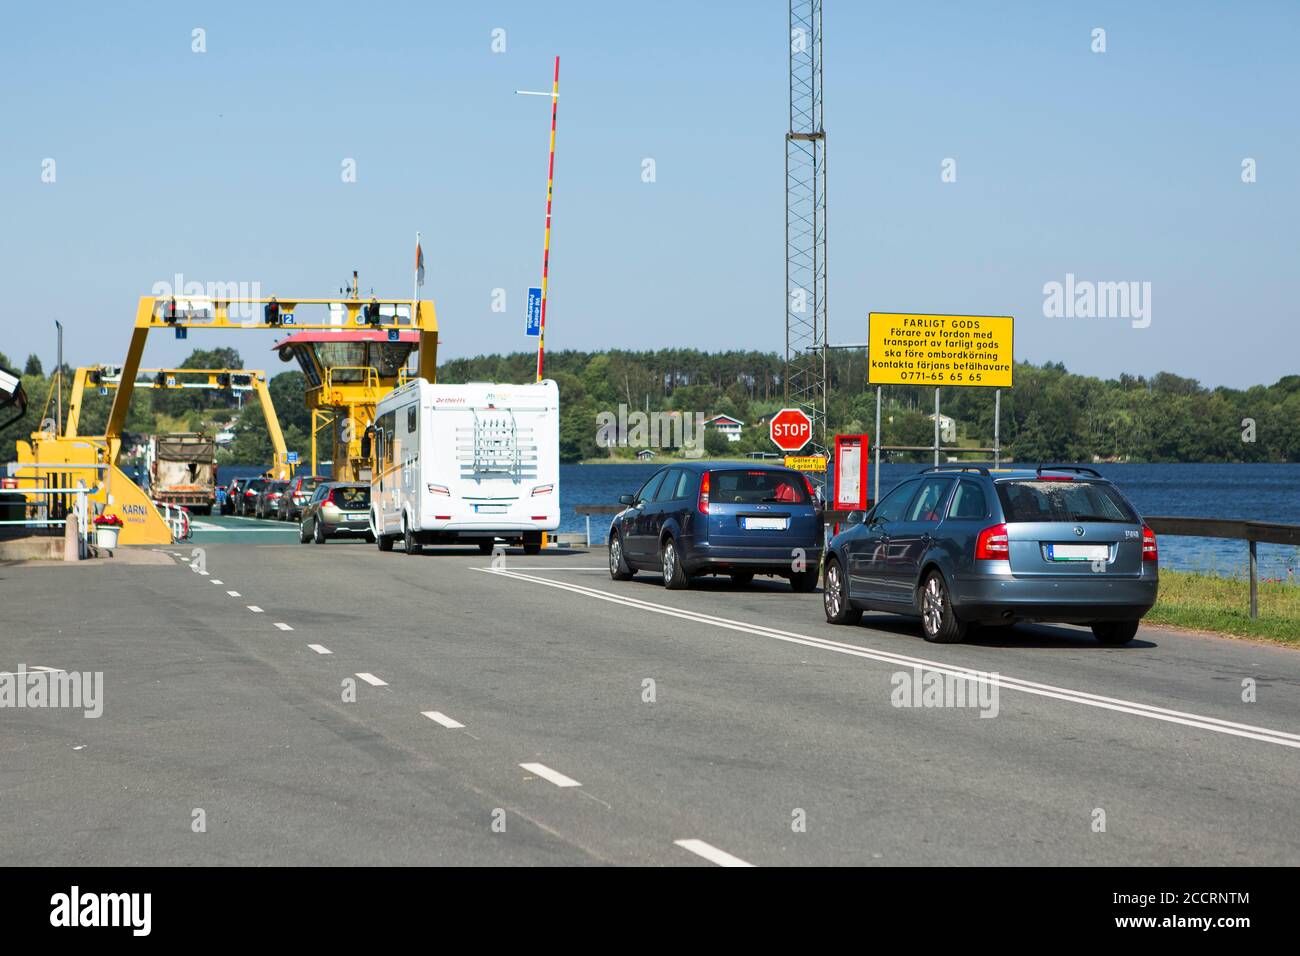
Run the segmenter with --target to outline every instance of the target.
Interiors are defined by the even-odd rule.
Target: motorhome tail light
[[[982,530],[978,535],[975,552],[975,558],[985,560],[1006,560],[1009,556],[1009,547],[1007,529],[1006,524],[998,524]]]
[[[543,521],[547,519],[547,515],[533,515],[530,520],[539,521]]]
[[[1158,551],[1155,533],[1149,527],[1144,525],[1142,531],[1142,561],[1158,561]]]
[[[532,495],[535,496],[550,494],[554,489],[554,484],[547,484],[545,485],[537,486],[532,491]]]
[[[701,514],[709,514],[710,471],[702,473],[700,484],[698,500],[698,509]]]
[[[435,520],[451,520],[452,515],[435,515]]]
[[[449,495],[449,490],[447,487],[431,483],[427,485],[428,493],[434,494]]]

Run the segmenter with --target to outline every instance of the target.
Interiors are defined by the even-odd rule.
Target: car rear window
[[[711,472],[710,500],[719,503],[757,504],[762,503],[808,504],[807,491],[801,476],[788,472],[760,470],[727,470]]]
[[[1107,483],[1090,481],[1029,479],[997,482],[996,489],[1008,522],[1110,522],[1137,523],[1138,516],[1115,488]]]
[[[334,489],[334,501],[342,510],[356,510],[368,508],[370,503],[370,487],[345,487]]]
[[[311,494],[321,483],[320,479],[302,479],[300,483],[299,494]]]

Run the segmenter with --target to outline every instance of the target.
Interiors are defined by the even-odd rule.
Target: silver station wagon
[[[1088,625],[1099,642],[1118,646],[1133,640],[1140,620],[1156,601],[1158,583],[1158,553],[1155,535],[1119,490],[1093,469],[1075,466],[1041,466],[1036,469],[991,470],[983,467],[937,466],[903,481],[866,513],[850,513],[848,527],[830,541],[825,568],[824,605],[827,620],[836,624],[857,624],[865,608],[920,617],[924,639],[938,643],[960,643],[971,624],[1008,625],[1022,620]]]

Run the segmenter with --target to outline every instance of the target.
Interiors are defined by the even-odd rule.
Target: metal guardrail
[[[1265,543],[1300,546],[1300,525],[1244,520],[1171,516],[1148,516],[1145,523],[1158,535],[1204,537],[1243,540],[1248,543],[1250,611],[1251,618],[1258,618],[1258,582],[1257,543]],[[586,545],[591,546],[591,515],[613,515],[624,509],[624,505],[580,504],[575,507],[575,513],[586,517]],[[846,521],[850,512],[827,508],[823,513],[827,526]]]
[[[1257,543],[1300,545],[1300,525],[1244,520],[1171,516],[1149,516],[1144,520],[1157,535],[1202,537],[1244,540],[1248,543],[1249,563],[1249,597],[1251,618],[1258,618],[1258,602]]]

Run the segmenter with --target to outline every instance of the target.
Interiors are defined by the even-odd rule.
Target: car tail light
[[[810,502],[815,503],[817,496],[816,489],[813,482],[811,480],[807,475],[803,475],[803,478],[810,501]]]
[[[710,473],[706,471],[701,478],[698,501],[698,509],[701,514],[709,514]]]
[[[449,490],[447,487],[431,483],[427,485],[428,493],[434,494],[449,495]]]
[[[553,484],[544,485],[538,486],[532,490],[532,495],[536,496],[549,494],[555,489]]]
[[[1155,534],[1149,527],[1144,525],[1142,531],[1142,561],[1158,561],[1158,553],[1157,542]]]
[[[1006,560],[1009,556],[1009,547],[1007,529],[1006,524],[998,524],[982,530],[978,535],[975,552],[975,558],[983,560]]]

